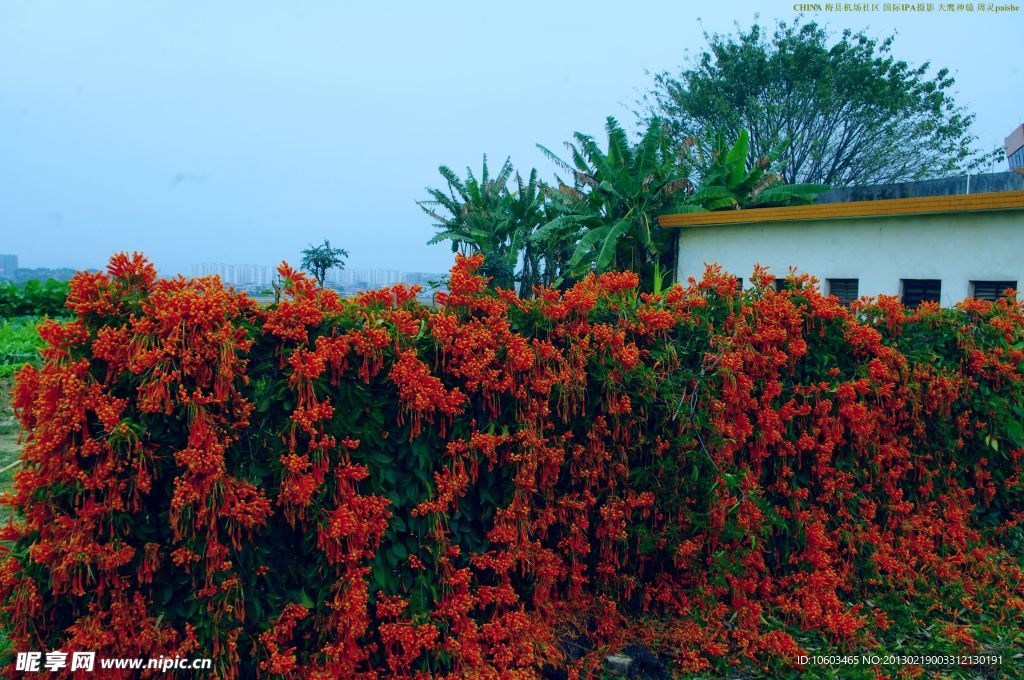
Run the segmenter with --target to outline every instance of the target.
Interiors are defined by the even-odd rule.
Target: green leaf
[[[569,268],[575,270],[582,262],[593,262],[597,271],[604,271],[614,260],[616,247],[620,238],[629,231],[631,224],[625,220],[621,220],[613,224],[596,228],[587,233],[581,240],[568,264]]]
[[[741,129],[738,140],[728,152],[724,161],[726,166],[730,168],[736,168],[740,167],[744,169],[748,155],[749,145],[749,132],[745,129]]]

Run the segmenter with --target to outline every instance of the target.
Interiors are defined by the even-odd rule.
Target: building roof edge
[[[735,210],[661,215],[657,218],[661,227],[688,227],[792,221],[843,219],[874,217],[896,217],[951,213],[1016,210],[1024,209],[1024,190],[971,194],[962,194],[817,204],[798,206],[759,208]]]

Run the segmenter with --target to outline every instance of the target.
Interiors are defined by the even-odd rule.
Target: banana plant
[[[529,244],[543,265],[539,278],[541,284],[550,287],[556,287],[571,280],[568,264],[576,249],[576,245],[586,230],[585,218],[573,211],[572,202],[566,199],[566,192],[573,190],[562,183],[558,188],[544,186],[545,200],[543,208],[544,218],[540,227],[530,235]]]
[[[509,288],[514,286],[516,264],[526,236],[509,217],[510,201],[508,182],[513,173],[513,166],[508,158],[492,178],[484,154],[480,179],[467,167],[465,181],[445,165],[438,168],[447,185],[445,189],[427,187],[431,199],[416,202],[424,212],[436,220],[435,227],[438,231],[428,244],[450,241],[452,252],[461,252],[466,255],[481,253],[486,257],[482,272],[491,277],[494,285]]]
[[[558,178],[561,187],[550,195],[558,213],[557,217],[537,230],[531,238],[535,243],[548,242],[554,237],[574,239],[574,248],[566,267],[571,277],[578,278],[590,271],[599,272],[615,268],[636,270],[649,287],[655,264],[670,256],[670,235],[657,226],[657,215],[680,207],[688,189],[690,169],[687,160],[675,152],[668,134],[660,121],[654,119],[635,146],[614,117],[608,117],[605,126],[608,141],[606,151],[590,136],[579,132],[574,134],[574,141],[566,144],[571,156],[571,163],[564,160],[543,146],[538,146],[552,161],[571,176],[571,185]]]
[[[684,205],[677,209],[680,213],[812,204],[818,195],[829,190],[829,186],[818,184],[785,184],[781,172],[777,171],[777,160],[787,147],[783,143],[757,159],[749,159],[749,132],[743,129],[738,139],[730,148],[722,132],[717,132],[709,154],[698,148],[699,160],[696,164],[701,179],[699,188],[687,197]],[[683,146],[687,153],[697,144],[693,138],[688,138]]]
[[[526,299],[532,296],[533,288],[542,282],[542,249],[530,238],[546,221],[546,185],[538,177],[536,169],[532,169],[525,183],[518,172],[515,176],[516,190],[507,196],[505,218],[508,222],[504,228],[519,235],[517,241],[521,244],[521,253],[515,254],[522,263],[522,268],[516,277],[520,284],[519,297]]]
[[[559,246],[530,238],[540,227],[553,219],[548,200],[548,187],[538,176],[537,170],[532,168],[526,180],[514,170],[508,158],[495,176],[491,177],[485,155],[479,180],[468,167],[465,181],[443,165],[438,170],[447,183],[446,189],[427,188],[432,199],[418,202],[422,210],[435,219],[436,235],[427,243],[434,244],[449,240],[453,251],[468,255],[483,253],[485,261],[481,272],[491,277],[494,285],[512,289],[518,280],[520,297],[529,298],[536,285],[550,282],[558,268],[558,259],[552,260],[552,255],[559,250]],[[514,189],[510,184],[514,173]]]

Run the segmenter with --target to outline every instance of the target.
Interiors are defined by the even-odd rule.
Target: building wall
[[[191,265],[191,276],[195,277],[219,275],[225,284],[241,286],[251,285],[270,286],[276,273],[275,268],[266,266],[244,264],[240,265],[220,263],[204,263]]]
[[[947,177],[936,179],[888,184],[833,188],[814,199],[817,204],[882,200],[889,199],[961,195],[1024,190],[1024,175],[1013,172],[999,172]]]
[[[1012,170],[1024,168],[1024,123],[1015,129],[1005,140],[1005,151],[1011,171]]]
[[[0,275],[8,277],[13,276],[18,267],[18,259],[17,255],[4,254],[0,254]]]
[[[823,286],[826,278],[859,278],[859,295],[900,295],[900,279],[941,279],[941,302],[945,307],[969,297],[971,280],[1012,280],[1024,287],[1024,210],[1005,211],[882,218],[843,219],[686,227],[679,228],[679,280],[702,277],[706,263],[719,262],[728,273],[743,277],[746,286],[756,263],[766,265],[777,277],[787,276],[789,265],[817,277]]]

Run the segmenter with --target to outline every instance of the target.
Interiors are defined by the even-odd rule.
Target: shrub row
[[[118,255],[104,273],[79,274],[66,301],[74,320],[43,325],[45,366],[20,371],[13,400],[28,439],[10,503],[18,518],[3,531],[12,546],[0,565],[0,615],[16,649],[87,649],[109,656],[213,656],[218,677],[535,674],[546,668],[587,674],[603,651],[639,643],[663,656],[675,671],[723,672],[740,663],[779,673],[794,668],[809,639],[852,650],[875,649],[888,626],[937,622],[943,650],[981,651],[975,636],[988,623],[1020,631],[1024,622],[1024,573],[1010,553],[1021,537],[1024,306],[1014,300],[908,311],[888,297],[846,309],[797,276],[790,290],[776,292],[761,270],[748,292],[713,267],[701,281],[657,295],[639,293],[634,273],[610,273],[525,301],[477,276],[480,258],[459,258],[435,310],[416,304],[415,289],[392,288],[342,300],[283,265],[283,300],[265,310],[211,278],[161,280],[141,256]],[[909,621],[917,611],[929,611],[930,621]]]

